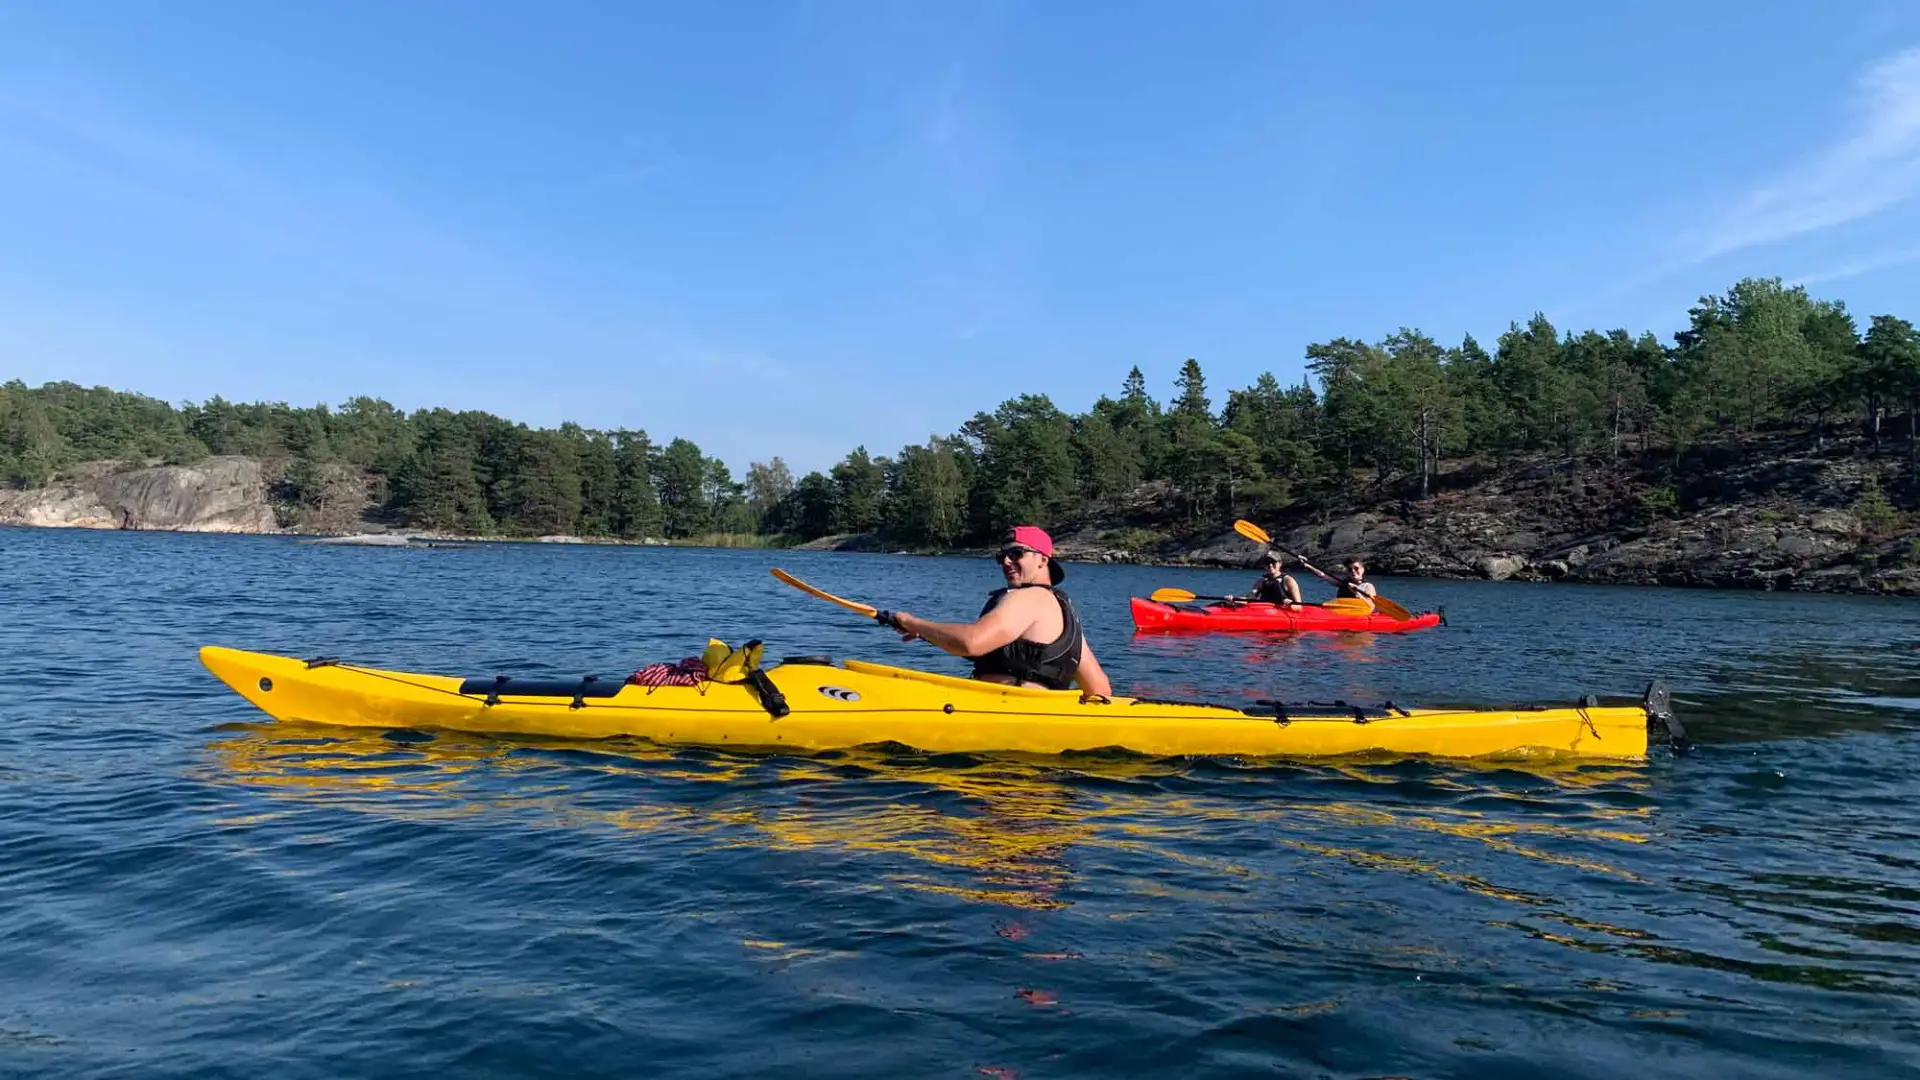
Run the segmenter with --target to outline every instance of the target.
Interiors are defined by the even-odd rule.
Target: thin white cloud
[[[597,144],[581,147],[580,154],[583,160],[606,159],[607,165],[582,170],[579,174],[546,184],[537,184],[501,200],[504,204],[527,203],[554,203],[596,198],[637,188],[668,172],[682,162],[681,156],[665,138],[657,135],[631,134]]]
[[[1858,77],[1850,124],[1844,137],[1738,202],[1705,232],[1689,238],[1690,255],[1698,261],[1870,218],[1920,195],[1920,46],[1877,61]]]
[[[1843,280],[1889,268],[1920,262],[1920,247],[1910,246],[1906,248],[1887,250],[1839,263],[1811,273],[1792,278],[1786,284],[1807,287]]]
[[[1579,319],[1718,258],[1877,217],[1920,195],[1920,47],[1912,47],[1869,64],[1855,80],[1848,121],[1841,137],[1735,202],[1707,227],[1680,232],[1658,261],[1611,284],[1545,308],[1559,319]],[[1904,247],[1852,259],[1795,280],[1804,285],[1834,281],[1914,261]]]
[[[303,267],[406,301],[465,311],[493,311],[506,306],[527,314],[544,306],[537,287],[505,258],[432,221],[383,188],[368,167],[335,155],[326,176],[307,170],[298,175],[261,163],[262,154],[243,152],[143,115],[138,108],[108,100],[94,88],[67,85],[63,94],[0,92],[0,159],[32,168],[45,183],[64,185],[139,215],[193,228],[204,240],[202,252],[247,251],[299,261]]]
[[[289,169],[282,147],[225,143],[90,87],[72,86],[62,95],[0,87],[0,172],[11,169],[29,198],[64,200],[61,213],[91,204],[120,219],[171,226],[171,245],[189,235],[195,256],[285,269],[290,278],[344,282],[422,311],[463,354],[467,375],[492,386],[456,402],[434,399],[427,389],[444,357],[388,355],[382,385],[339,387],[341,393],[369,390],[408,399],[413,407],[446,404],[485,408],[529,422],[553,424],[565,419],[648,427],[661,437],[719,438],[730,457],[765,457],[773,435],[788,454],[814,460],[825,451],[779,424],[782,420],[832,433],[843,414],[829,402],[807,400],[802,375],[773,355],[708,339],[703,334],[577,303],[480,237],[454,227],[381,181],[377,163],[329,154],[324,171]],[[0,336],[0,355],[15,355],[30,374],[49,379],[76,370],[138,378],[176,400],[236,389],[206,386],[210,340],[176,340],[139,324],[139,316],[106,308],[12,324]],[[595,175],[573,193],[639,181],[671,152],[656,139],[621,144],[635,165],[628,173]],[[335,364],[356,345],[336,339],[274,345],[281,368],[300,355],[313,364]],[[327,382],[281,372],[249,382],[268,398],[308,394]],[[783,387],[781,394],[722,410],[706,376],[728,386]],[[576,379],[596,368],[593,378],[626,380],[613,395],[581,391]],[[537,365],[510,359],[516,349],[547,358]],[[842,388],[839,404],[877,405]],[[750,430],[728,421],[744,412],[757,415]],[[655,377],[667,370],[696,378],[664,380]],[[29,207],[0,192],[21,213]]]
[[[822,381],[789,354],[693,326],[639,296],[617,309],[542,279],[538,264],[489,231],[486,219],[444,208],[432,190],[409,189],[372,147],[312,143],[310,132],[240,133],[208,128],[88,73],[0,73],[0,203],[21,214],[42,211],[138,225],[149,251],[178,252],[185,259],[243,265],[287,283],[354,286],[328,296],[327,310],[340,313],[334,332],[281,342],[283,315],[221,317],[162,326],[143,311],[119,310],[84,294],[0,298],[0,355],[24,359],[24,374],[50,379],[71,373],[180,400],[220,393],[277,400],[332,392],[384,394],[401,405],[483,408],[527,422],[646,427],[657,439],[686,434],[736,468],[778,452],[797,467],[826,467],[861,440],[881,454],[945,419],[937,402],[910,400],[909,376]],[[674,148],[662,138],[639,134],[583,145],[579,157],[553,163],[579,179],[506,194],[535,205],[638,185],[679,162]],[[967,180],[983,146],[958,94],[937,105],[925,150]],[[364,305],[357,291],[400,302],[425,329],[401,343],[384,340],[391,303]],[[11,303],[37,307],[39,317],[24,323],[4,318]],[[240,368],[262,354],[274,362]]]

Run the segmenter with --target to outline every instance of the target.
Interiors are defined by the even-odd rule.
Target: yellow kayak
[[[413,727],[565,738],[643,737],[658,743],[825,750],[893,742],[929,752],[1016,752],[1046,754],[1116,748],[1154,756],[1193,755],[1315,757],[1377,752],[1471,758],[1508,757],[1645,758],[1650,721],[1660,720],[1678,737],[1664,684],[1656,680],[1638,702],[1602,704],[1592,697],[1566,705],[1473,711],[1262,702],[1243,707],[1122,697],[1082,704],[1078,692],[1015,687],[859,661],[793,657],[760,671],[756,662],[743,680],[649,687],[614,679],[466,678],[382,670],[326,659],[311,661],[213,646],[200,649],[203,665],[247,700],[277,720],[342,726]]]

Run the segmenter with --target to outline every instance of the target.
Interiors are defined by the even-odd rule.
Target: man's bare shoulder
[[[1053,604],[1053,595],[1049,589],[1041,587],[1012,588],[1008,591],[1006,603],[1013,605],[1014,610],[1027,611],[1043,611]]]

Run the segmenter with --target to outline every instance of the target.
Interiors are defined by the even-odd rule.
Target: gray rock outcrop
[[[22,491],[0,491],[0,523],[33,526],[236,533],[272,533],[280,528],[268,498],[268,480],[259,461],[244,456],[213,457],[192,465],[161,466],[116,472],[101,468],[84,471],[45,488]]]
[[[1338,515],[1308,508],[1318,522],[1265,521],[1282,547],[1302,553],[1323,567],[1353,555],[1366,559],[1374,576],[1539,580],[1797,591],[1854,591],[1920,595],[1920,512],[1865,519],[1859,506],[1869,478],[1877,477],[1882,491],[1901,483],[1898,468],[1843,447],[1820,456],[1799,451],[1785,457],[1751,449],[1749,464],[1696,476],[1679,499],[1669,486],[1663,499],[1649,499],[1666,475],[1637,473],[1631,461],[1588,467],[1576,484],[1566,477],[1565,462],[1537,464],[1436,493],[1431,499],[1386,501]],[[1226,532],[1191,538],[1167,553],[1170,560],[1215,565],[1246,565],[1256,547]]]

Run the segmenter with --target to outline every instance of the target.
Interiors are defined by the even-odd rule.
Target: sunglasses
[[[1000,549],[995,559],[1003,561],[1012,561],[1016,562],[1024,555],[1035,552],[1033,549],[1022,546],[1011,546]]]

